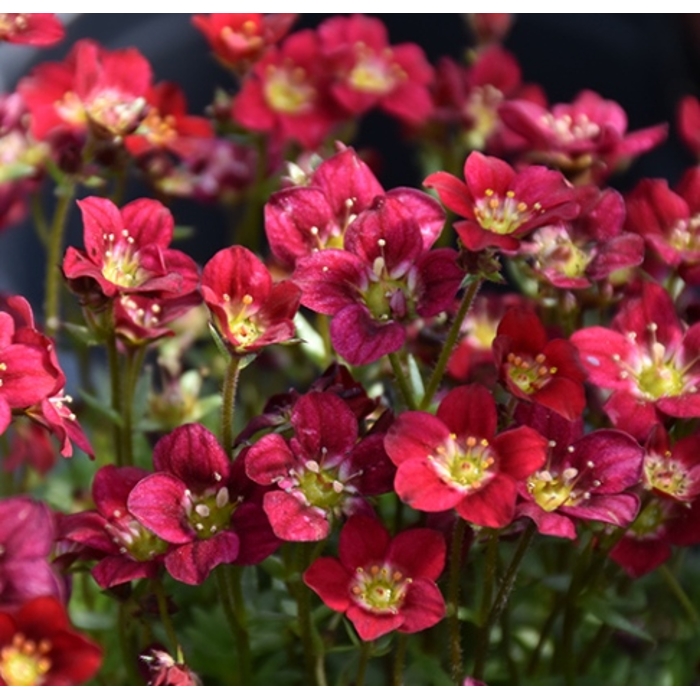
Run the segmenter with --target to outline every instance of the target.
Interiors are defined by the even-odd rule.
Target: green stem
[[[527,666],[526,675],[529,677],[534,675],[537,671],[542,653],[545,643],[558,616],[560,611],[560,607],[555,600],[546,619],[541,628],[537,644],[533,651]],[[563,599],[563,595],[558,597]]]
[[[459,616],[460,590],[460,580],[463,542],[466,529],[466,521],[459,517],[455,523],[451,545],[448,584],[448,604],[449,616],[448,620],[450,661],[450,675],[455,685],[460,685],[463,680],[462,652]]]
[[[111,407],[117,416],[123,417],[123,385],[121,379],[121,370],[117,342],[112,320],[112,326],[109,332],[106,343],[111,387]],[[123,435],[124,431],[121,425],[114,423],[113,428],[113,435],[117,466],[126,466],[124,450],[124,440]],[[109,309],[106,313],[113,314],[113,309]]]
[[[51,227],[48,237],[47,250],[47,263],[45,281],[45,296],[44,311],[46,331],[49,336],[55,336],[59,326],[59,317],[61,272],[60,263],[65,229],[75,189],[73,181],[69,181],[60,189],[61,195],[58,197]]]
[[[41,199],[41,192],[37,191],[31,195],[31,210],[32,218],[39,240],[45,248],[48,246],[49,236],[49,227],[45,215]]]
[[[676,598],[688,615],[693,624],[697,626],[700,622],[700,618],[695,607],[675,577],[666,564],[662,564],[659,568],[660,573]]]
[[[225,566],[222,565],[216,568],[215,572],[220,598],[227,620],[235,639],[238,654],[239,672],[239,685],[249,685],[251,677],[251,658],[249,637],[247,629],[247,615],[245,609],[240,580],[241,570],[236,567],[231,567],[230,576],[226,575]]]
[[[151,580],[153,590],[156,597],[161,620],[164,627],[173,658],[177,658],[179,650],[179,645],[176,633],[168,611],[167,598],[163,584],[160,579],[156,578]]]
[[[493,625],[497,622],[509,598],[522,560],[537,530],[535,524],[530,522],[522,534],[499,588],[483,629],[484,644],[477,648],[474,671],[474,677],[482,680],[484,672],[488,648],[488,642]]]
[[[481,285],[481,279],[476,279],[471,282],[466,291],[451,326],[440,355],[429,381],[423,398],[420,405],[421,410],[427,409],[440,384],[454,347],[459,337],[462,324],[468,312]]]
[[[393,672],[392,681],[394,686],[400,686],[404,685],[403,678],[408,645],[409,635],[405,634],[399,634],[397,637],[397,644],[394,655]]]
[[[389,358],[394,376],[398,384],[400,392],[405,404],[409,410],[415,410],[417,406],[402,368],[400,359],[396,353],[389,353]]]
[[[224,380],[223,393],[222,418],[222,439],[223,447],[227,455],[231,456],[233,449],[233,439],[234,423],[235,403],[237,387],[240,370],[240,356],[232,355],[227,368]]]
[[[361,642],[360,655],[355,685],[360,686],[364,685],[367,667],[372,651],[372,642]]]
[[[123,414],[124,424],[122,434],[124,459],[127,465],[134,465],[133,446],[133,404],[136,387],[145,356],[147,346],[143,345],[136,348],[129,348],[127,352],[126,361],[126,377],[125,390],[123,396]]]
[[[301,579],[297,588],[297,611],[300,635],[304,654],[304,659],[307,676],[311,683],[315,679],[317,664],[313,634],[313,624],[311,614],[310,590]],[[301,576],[311,563],[315,546],[310,547],[300,542],[297,552],[297,570]]]

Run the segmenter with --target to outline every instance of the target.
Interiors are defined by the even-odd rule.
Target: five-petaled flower
[[[364,515],[354,515],[340,533],[339,559],[324,557],[316,560],[304,574],[304,582],[318,594],[326,605],[336,612],[345,613],[363,640],[370,641],[395,630],[409,634],[421,631],[438,623],[445,615],[444,600],[435,582],[444,568],[445,554],[445,540],[437,531],[421,528],[406,530],[392,539],[386,529],[378,520]]]

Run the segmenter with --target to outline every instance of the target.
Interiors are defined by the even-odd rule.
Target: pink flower
[[[64,257],[63,270],[66,278],[76,284],[85,281],[96,284],[103,296],[112,298],[120,294],[146,294],[152,296],[178,297],[194,292],[198,283],[197,265],[183,252],[168,249],[173,237],[174,224],[172,216],[167,208],[155,200],[139,198],[120,209],[109,200],[97,197],[89,197],[78,202],[83,218],[85,250],[69,247]]]
[[[559,168],[572,178],[579,175],[586,180],[597,181],[606,178],[631,158],[652,149],[666,138],[667,125],[658,125],[627,134],[627,117],[622,107],[590,90],[581,91],[571,104],[556,104],[550,110],[531,102],[516,100],[505,102],[499,109],[500,118],[514,131],[528,141],[525,157],[530,162],[535,161]]]
[[[572,343],[577,347],[590,382],[599,387],[612,390],[612,394],[604,409],[616,426],[644,440],[658,419],[657,412],[680,418],[700,417],[700,398],[698,391],[700,380],[700,323],[686,329],[678,318],[672,300],[665,290],[657,284],[644,283],[640,297],[627,300],[613,321],[612,328],[590,327],[576,331],[571,337]]]
[[[525,516],[532,519],[541,533],[571,539],[576,537],[576,520],[589,520],[607,523],[620,527],[627,527],[636,517],[639,507],[639,498],[628,490],[638,485],[641,476],[644,451],[632,437],[618,430],[597,430],[582,436],[582,421],[570,422],[541,406],[532,405],[530,410],[517,411],[516,417],[548,438],[550,450],[546,464],[527,478],[519,487],[520,496],[524,499],[516,508],[517,517]]]
[[[519,427],[496,435],[497,419],[495,402],[488,390],[478,384],[455,388],[441,402],[436,415],[415,411],[400,414],[384,438],[386,451],[396,466],[395,490],[401,499],[417,510],[438,512],[456,508],[458,514],[467,521],[483,527],[499,528],[510,524],[514,517],[518,483],[544,465],[547,453],[547,440],[529,427]]]
[[[525,307],[515,307],[508,310],[499,324],[493,344],[494,359],[499,368],[501,380],[509,392],[520,399],[540,404],[553,410],[568,420],[573,420],[581,415],[586,405],[583,384],[586,375],[580,365],[577,349],[568,341],[560,338],[548,340],[545,329],[535,312]]]
[[[6,41],[11,43],[45,47],[58,43],[65,37],[65,31],[59,19],[52,13],[1,13],[0,18],[0,41]]]
[[[371,434],[358,442],[358,420],[343,399],[331,393],[312,392],[298,399],[291,412],[290,422],[295,432],[289,442],[277,433],[268,434],[251,447],[245,457],[246,473],[251,479],[264,486],[277,485],[276,489],[265,494],[263,506],[275,533],[281,539],[291,541],[315,541],[325,539],[330,533],[332,525],[338,518],[367,508],[363,497],[390,491],[393,469],[382,447],[383,435]]]
[[[204,35],[217,58],[226,66],[233,69],[244,70],[252,63],[260,59],[267,48],[280,40],[288,32],[298,15],[290,13],[269,14],[253,13],[213,13],[209,15],[193,15],[192,24]]]
[[[446,172],[433,173],[424,182],[425,186],[435,188],[442,202],[447,208],[466,219],[455,224],[455,229],[466,249],[477,251],[492,246],[508,252],[516,252],[520,246],[519,239],[534,229],[551,223],[574,218],[580,209],[574,200],[574,191],[561,174],[540,166],[528,167],[517,173],[506,162],[474,151],[467,159],[464,166],[464,182]]]
[[[448,249],[428,250],[440,233],[433,220],[420,216],[416,219],[412,206],[416,198],[393,193],[375,198],[371,207],[359,214],[356,221],[345,231],[345,250],[322,250],[298,260],[293,278],[302,289],[301,303],[312,310],[334,316],[329,327],[334,349],[351,364],[367,364],[401,348],[406,338],[405,324],[417,316],[430,317],[450,307],[454,301],[463,275],[456,263],[456,252]]]
[[[241,246],[233,246],[217,253],[204,267],[201,280],[202,294],[212,316],[214,325],[220,336],[234,354],[245,354],[257,352],[266,346],[291,339],[295,332],[293,318],[299,306],[300,291],[297,285],[289,280],[273,284],[271,275],[266,267],[252,252]]]
[[[250,564],[259,563],[276,549],[279,543],[273,534],[260,505],[260,490],[245,477],[242,457],[232,464],[212,433],[199,424],[187,424],[166,435],[156,444],[153,455],[155,473],[138,482],[129,493],[126,507],[139,523],[163,540],[175,546],[165,555],[164,562],[167,570],[175,579],[191,585],[200,585],[215,567],[224,563]]]
[[[37,597],[47,595],[62,599],[65,593],[63,582],[49,564],[48,559],[53,549],[56,527],[53,514],[46,505],[24,496],[18,496],[0,501],[0,609],[18,606]]]
[[[0,686],[66,686],[82,684],[91,679],[98,671],[102,661],[102,651],[94,642],[71,629],[67,613],[62,604],[53,597],[36,597],[13,613],[0,613]]]
[[[339,559],[326,557],[316,560],[304,574],[304,582],[318,594],[326,605],[335,611],[346,614],[363,640],[370,641],[395,630],[411,634],[433,626],[445,616],[445,604],[435,581],[444,569],[445,553],[445,540],[437,531],[426,529],[413,529],[402,532],[392,539],[380,521],[357,514],[349,520],[340,534]]]
[[[318,29],[323,55],[329,61],[333,75],[331,91],[335,99],[351,114],[362,114],[377,105],[390,114],[412,124],[419,124],[427,118],[432,108],[428,86],[433,77],[433,70],[419,45],[406,43],[393,47],[389,46],[386,28],[379,19],[357,14],[350,17],[334,17],[323,22]]]
[[[148,471],[134,467],[119,467],[108,465],[100,469],[95,475],[92,487],[92,496],[97,510],[71,514],[63,517],[60,522],[60,539],[79,545],[79,553],[87,558],[100,560],[91,570],[92,576],[101,588],[108,588],[130,581],[143,578],[156,578],[169,545],[140,524],[128,509],[127,502],[129,495],[136,485],[150,475]]]

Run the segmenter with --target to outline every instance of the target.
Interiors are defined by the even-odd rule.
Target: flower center
[[[384,251],[386,244],[383,238],[378,241],[380,255],[374,259],[369,277],[369,285],[363,293],[363,298],[368,309],[374,318],[381,321],[386,321],[390,319],[401,319],[415,315],[413,300],[416,281],[410,267],[402,264],[390,272],[387,266]]]
[[[463,108],[463,114],[469,126],[468,130],[464,132],[464,139],[467,145],[476,150],[483,150],[489,138],[495,130],[499,122],[498,113],[498,106],[503,100],[503,92],[491,85],[485,85],[474,88]]]
[[[91,121],[114,135],[123,136],[134,132],[144,117],[147,107],[146,99],[140,96],[126,95],[115,90],[106,89],[89,98],[84,104],[85,110]]]
[[[554,475],[548,470],[541,470],[530,476],[527,482],[527,490],[539,506],[548,513],[566,505],[575,505],[583,494],[577,494],[574,489],[579,473],[577,469],[570,467],[565,469],[559,474]]]
[[[104,525],[105,530],[110,536],[122,555],[128,554],[133,560],[141,562],[149,561],[166,552],[168,544],[145,528],[134,519],[124,515],[119,511],[115,511],[114,516],[115,520]]]
[[[644,461],[644,472],[647,488],[661,492],[679,500],[687,500],[690,483],[687,471],[682,464],[670,459],[671,453],[667,452],[663,455],[648,455]]]
[[[245,348],[254,343],[263,333],[264,329],[261,328],[253,318],[255,312],[258,307],[252,307],[254,300],[250,294],[244,294],[238,303],[232,303],[229,294],[224,294],[223,299],[227,304],[228,333],[225,333],[226,337],[233,340],[236,347]]]
[[[225,530],[229,525],[233,513],[242,499],[231,501],[228,489],[224,487],[208,489],[201,495],[194,495],[187,489],[186,494],[185,508],[189,522],[199,539],[207,539],[212,537],[221,530]]]
[[[483,198],[477,200],[474,209],[474,214],[480,226],[484,229],[500,235],[512,234],[530,219],[533,211],[537,214],[544,213],[541,205],[536,203],[530,207],[525,203],[516,199],[515,192],[511,190],[507,191],[505,197],[496,194],[491,188],[485,190]]]
[[[153,146],[163,147],[175,139],[177,135],[176,120],[173,115],[161,115],[157,109],[151,108],[148,113],[139,126],[136,132],[139,135],[144,136]]]
[[[307,81],[307,73],[302,67],[281,67],[269,66],[264,86],[264,94],[267,104],[275,111],[283,114],[296,115],[310,111],[316,96],[316,91]]]
[[[547,364],[545,355],[541,352],[533,358],[520,356],[511,352],[507,356],[507,365],[506,370],[510,379],[516,387],[526,394],[532,394],[540,390],[550,381],[552,377],[557,371],[557,367],[551,367]]]
[[[304,465],[303,470],[297,474],[297,482],[309,505],[317,507],[327,512],[335,511],[346,498],[346,485],[338,479],[338,468],[331,468],[325,467],[314,460],[308,460]]]
[[[29,24],[27,17],[25,13],[0,13],[0,37],[10,36],[24,32],[28,28]]]
[[[107,243],[108,247],[104,252],[104,260],[102,270],[103,277],[114,284],[121,287],[135,287],[142,283],[147,277],[146,273],[140,265],[138,251],[131,248],[136,241],[130,234],[128,230],[124,229],[121,234],[103,233],[103,238]]]
[[[449,439],[442,445],[436,447],[436,454],[430,456],[429,459],[444,482],[451,485],[459,487],[466,491],[477,491],[495,476],[494,466],[496,459],[488,440],[472,436],[468,436],[464,442],[458,441],[456,434],[451,434]]]
[[[547,114],[542,117],[543,124],[552,131],[554,135],[560,143],[570,144],[571,142],[584,140],[595,139],[600,135],[601,131],[600,126],[594,122],[585,114],[579,114],[574,116],[567,114],[557,117],[551,114]]]
[[[357,60],[348,77],[349,84],[357,91],[383,95],[387,94],[393,90],[398,81],[406,80],[406,74],[397,64],[392,61],[393,53],[388,47],[379,55],[360,42],[355,45]]]
[[[412,582],[411,578],[406,578],[402,572],[385,564],[381,566],[373,565],[367,569],[359,567],[351,584],[351,594],[356,603],[361,607],[374,613],[383,614],[397,614],[403,602],[408,585]]]
[[[591,253],[578,247],[569,234],[563,227],[543,227],[533,235],[532,242],[535,249],[535,264],[538,270],[552,270],[570,279],[576,279],[584,277],[586,269],[592,257]]]
[[[46,640],[41,640],[38,644],[32,640],[28,640],[22,633],[17,633],[13,636],[11,644],[0,649],[0,676],[8,686],[34,686],[41,685],[45,679],[45,675],[51,667],[51,661],[47,656],[51,649],[51,643]]]

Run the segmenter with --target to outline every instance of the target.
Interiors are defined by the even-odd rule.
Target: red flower
[[[330,330],[333,346],[344,359],[353,364],[367,364],[401,348],[406,338],[405,324],[417,316],[426,318],[438,314],[451,306],[459,288],[463,275],[456,263],[456,252],[448,249],[428,250],[440,232],[434,218],[424,217],[432,208],[425,206],[417,218],[411,206],[422,201],[414,196],[406,197],[395,190],[375,199],[371,207],[360,214],[345,233],[345,250],[322,250],[299,260],[293,277],[303,291],[301,303],[316,312],[333,315]]]
[[[334,17],[323,22],[318,29],[323,53],[330,63],[335,78],[330,88],[334,97],[350,114],[362,114],[377,105],[389,113],[412,124],[419,124],[428,117],[432,108],[428,85],[433,77],[433,70],[419,45],[408,43],[390,47],[385,26],[379,19],[356,14],[351,17]]]
[[[0,41],[6,41],[11,43],[47,47],[59,42],[65,37],[65,29],[54,13],[2,13],[0,17]]]
[[[477,251],[489,247],[495,247],[510,252],[518,251],[519,239],[534,229],[550,223],[573,218],[578,214],[579,208],[575,202],[573,189],[564,179],[561,174],[540,166],[531,166],[517,173],[504,161],[474,152],[465,160],[464,171],[465,182],[446,172],[435,173],[426,178],[423,185],[435,188],[443,204],[466,220],[455,224],[455,229],[466,249]]]
[[[286,281],[273,284],[271,275],[265,266],[252,252],[241,246],[233,246],[217,253],[204,267],[201,281],[203,298],[211,313],[215,327],[232,352],[236,354],[254,353],[268,345],[292,339],[295,332],[293,318],[299,306],[300,290],[294,282]]]
[[[235,70],[245,69],[252,63],[258,60],[269,46],[279,41],[287,32],[298,16],[292,13],[267,14],[255,13],[213,13],[209,15],[193,15],[192,24],[203,33],[216,56],[224,65]]]
[[[108,465],[100,469],[95,475],[92,487],[92,496],[97,510],[67,515],[60,520],[60,539],[79,544],[88,558],[100,560],[91,570],[94,579],[101,588],[108,588],[129,581],[142,578],[154,578],[158,573],[165,553],[169,548],[168,544],[141,525],[129,511],[127,505],[128,496],[135,486],[149,475],[147,471],[134,467],[119,467]]]
[[[687,95],[679,102],[677,110],[677,122],[679,134],[683,142],[696,158],[700,157],[700,100],[696,97],[691,95]]]
[[[668,127],[662,124],[627,134],[627,117],[621,106],[589,90],[583,90],[571,104],[556,104],[549,110],[531,102],[515,100],[504,103],[499,110],[499,114],[508,127],[528,140],[526,158],[530,161],[542,162],[562,170],[571,176],[583,173],[588,179],[599,180],[607,177],[626,161],[655,147],[665,139]]]
[[[55,524],[53,514],[46,505],[23,496],[18,496],[0,501],[0,609],[17,606],[39,596],[64,597],[64,586],[63,582],[48,563],[48,558],[52,551],[55,537]]]
[[[597,386],[613,390],[605,408],[614,425],[642,439],[646,438],[653,425],[658,422],[657,411],[674,417],[685,418],[700,416],[700,362],[700,322],[686,329],[678,318],[673,302],[667,292],[657,284],[645,283],[642,288],[641,297],[627,300],[613,321],[612,328],[590,327],[575,332],[570,339],[577,348],[590,382]]]
[[[327,82],[317,34],[311,30],[305,30],[294,34],[285,40],[281,48],[273,47],[255,66],[244,82],[232,106],[232,118],[247,129],[266,133],[270,132],[278,142],[297,141],[303,148],[316,149],[328,135],[340,116],[327,91]]]
[[[402,413],[389,430],[385,439],[386,452],[398,468],[395,481],[395,490],[401,499],[416,509],[429,512],[438,512],[455,508],[458,514],[467,521],[483,527],[499,528],[508,525],[514,518],[518,481],[524,480],[544,464],[547,453],[547,440],[529,427],[520,427],[496,435],[497,419],[495,402],[488,390],[478,385],[470,385],[451,390],[441,402],[436,415],[415,411]]]
[[[546,409],[533,405],[530,410],[516,412],[516,418],[521,418],[527,412],[526,423],[549,439],[550,452],[546,465],[532,474],[518,488],[523,501],[516,508],[517,517],[524,516],[531,518],[541,533],[554,536],[576,539],[576,520],[589,520],[607,523],[620,527],[627,527],[636,516],[639,508],[639,497],[628,491],[640,482],[644,452],[637,442],[628,435],[616,430],[597,430],[582,436],[583,426],[581,421],[570,422]]]
[[[337,612],[345,613],[363,640],[370,641],[395,630],[409,634],[421,631],[438,623],[445,616],[445,604],[435,581],[443,570],[446,550],[444,539],[437,531],[421,528],[404,531],[392,539],[380,521],[357,514],[349,520],[340,534],[339,559],[326,557],[316,560],[304,574],[304,582],[317,593],[328,607]]]
[[[187,424],[166,435],[156,444],[153,455],[155,473],[138,482],[128,495],[127,508],[139,523],[163,540],[175,545],[164,559],[166,569],[175,579],[191,585],[200,585],[215,567],[222,563],[253,564],[259,563],[276,549],[279,543],[272,531],[260,504],[259,488],[245,477],[243,464],[244,456],[232,464],[212,433],[199,424]]]
[[[39,597],[28,602],[14,614],[0,613],[0,686],[35,686],[78,685],[90,680],[96,673],[101,665],[102,653],[98,645],[69,628],[69,619],[63,607],[55,598]]]
[[[312,392],[298,399],[292,410],[290,421],[295,434],[288,442],[276,433],[266,435],[250,448],[245,458],[246,472],[251,479],[264,486],[276,484],[277,488],[265,494],[263,505],[275,533],[281,539],[291,541],[318,541],[330,535],[332,523],[338,518],[367,508],[363,497],[390,491],[393,469],[383,449],[381,435],[369,435],[358,442],[358,420],[345,401],[332,393]]]
[[[586,405],[583,385],[586,375],[579,363],[577,350],[568,340],[558,339],[548,341],[545,329],[535,312],[525,307],[517,307],[507,310],[499,325],[493,345],[494,359],[499,368],[501,380],[512,394],[522,400],[538,403],[553,410],[568,420],[573,420],[581,415]]]
[[[78,202],[83,217],[85,252],[69,246],[63,264],[64,275],[70,280],[93,280],[105,297],[111,298],[121,294],[133,293],[177,297],[194,292],[198,282],[197,266],[193,260],[183,253],[168,249],[173,237],[174,221],[168,209],[155,200],[141,199],[131,202],[120,210],[109,200],[97,197],[89,197]]]

